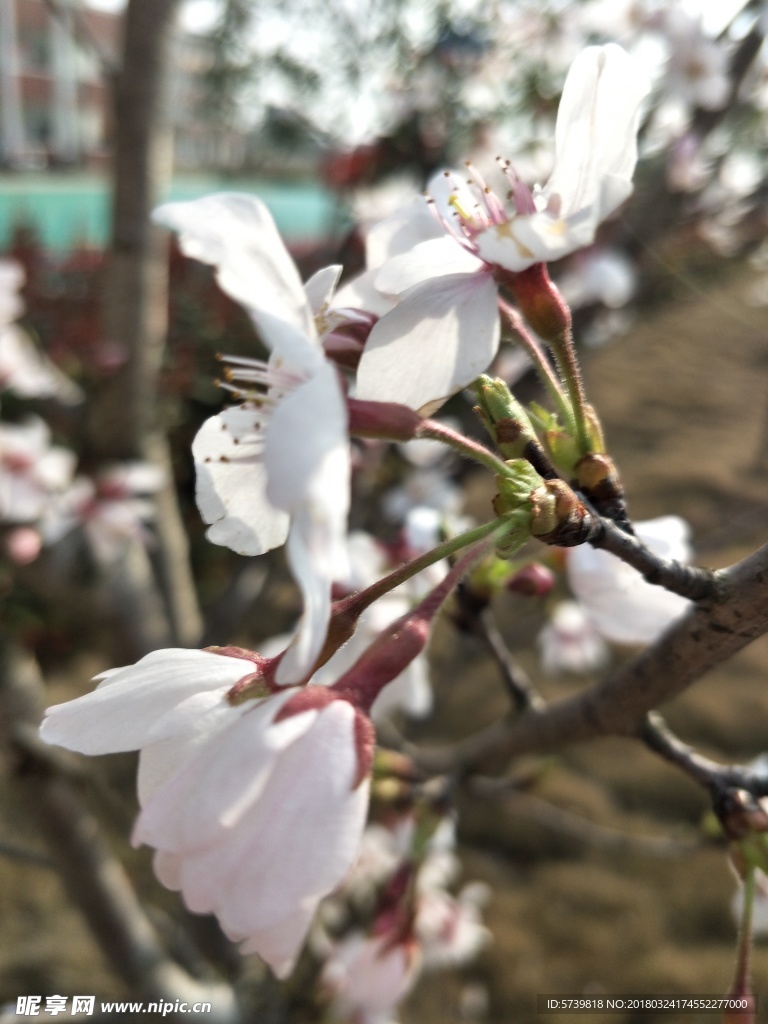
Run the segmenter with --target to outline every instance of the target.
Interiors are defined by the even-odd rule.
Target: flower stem
[[[527,330],[519,313],[504,300],[499,299],[499,308],[510,327],[515,333],[531,359],[538,374],[560,414],[564,424],[571,432],[577,427],[573,409],[543,350],[531,333]]]
[[[353,594],[334,603],[334,617],[338,612],[347,615],[353,612],[355,619],[367,608],[378,599],[434,563],[450,556],[461,549],[489,537],[493,534],[509,528],[509,521],[507,517],[499,517],[446,541],[427,552],[403,564],[375,583],[360,592]]]
[[[505,462],[482,444],[461,434],[444,424],[437,421],[426,419],[418,429],[417,434],[418,439],[427,438],[439,441],[451,447],[460,454],[475,461],[489,469],[496,475],[509,476],[509,469]]]
[[[747,868],[743,881],[743,904],[739,930],[735,975],[729,994],[730,996],[742,999],[751,997],[750,974],[754,902],[756,890],[756,867],[751,863]],[[745,1024],[756,1019],[752,1008],[744,1012],[726,1013],[726,1020]]]

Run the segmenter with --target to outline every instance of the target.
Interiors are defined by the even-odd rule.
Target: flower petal
[[[344,701],[334,701],[319,712],[293,716],[263,730],[262,708],[282,698],[280,694],[244,716],[215,743],[199,753],[187,776],[158,791],[140,816],[135,837],[162,845],[192,842],[171,851],[177,858],[157,857],[156,868],[172,885],[181,889],[188,907],[197,912],[215,912],[228,935],[236,941],[248,940],[246,949],[257,952],[285,976],[299,952],[318,901],[344,879],[358,853],[368,802],[368,783],[352,788],[358,770],[354,741],[354,709]],[[220,827],[220,808],[236,804],[240,809],[236,827]],[[287,744],[267,751],[274,732],[284,726],[294,730]]]
[[[228,409],[206,421],[193,441],[192,450],[196,468],[196,501],[202,517],[210,526],[207,536],[212,543],[224,545],[243,555],[257,555],[283,544],[288,532],[288,517],[285,511],[275,508],[267,496],[268,472],[264,462],[264,433],[266,420],[263,412],[255,406],[245,406]]]
[[[411,287],[433,278],[453,274],[471,274],[484,268],[483,262],[450,237],[445,235],[442,237],[422,242],[405,254],[394,257],[386,262],[375,279],[375,287],[386,294],[399,295]]]
[[[583,545],[569,550],[567,568],[571,588],[582,603],[595,626],[606,639],[619,644],[646,644],[652,642],[678,617],[691,606],[687,599],[645,581],[638,571],[607,552]],[[687,561],[690,554],[687,524],[678,517],[666,516],[651,521],[635,523],[637,535],[654,552],[664,557]]]
[[[403,295],[399,304],[373,327],[360,363],[355,394],[360,399],[399,402],[417,410],[433,409],[473,380],[488,367],[498,347],[500,333],[495,283],[489,273],[447,275],[415,287]]]
[[[544,190],[546,195],[561,196],[561,215],[565,217],[587,208],[594,208],[596,224],[608,216],[631,191],[631,181],[637,158],[637,131],[640,105],[649,91],[649,82],[640,65],[617,44],[610,44],[600,47],[588,47],[577,56],[568,73],[557,115],[554,171]],[[619,179],[602,188],[605,178]]]
[[[169,649],[152,652],[132,666],[112,671],[94,691],[69,702],[49,708],[39,734],[44,741],[90,755],[133,750],[144,745],[160,718],[185,699],[205,691],[212,691],[231,686],[250,671],[248,661],[198,650]]]
[[[255,196],[238,193],[221,193],[186,202],[174,202],[162,205],[152,214],[155,221],[179,232],[179,245],[186,255],[214,266],[218,283],[225,292],[248,308],[267,345],[275,348],[283,341],[296,338],[307,339],[315,336],[312,314],[297,270],[283,243],[268,208]]]
[[[339,265],[332,265],[318,271],[308,279],[304,286],[304,290],[312,312],[315,318],[322,309],[330,303],[343,268]]]

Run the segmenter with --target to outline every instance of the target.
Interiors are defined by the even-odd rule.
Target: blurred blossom
[[[673,621],[686,612],[692,602],[661,587],[646,582],[638,571],[611,554],[585,544],[568,550],[566,566],[571,588],[600,634],[608,640],[621,644],[648,644],[657,639]],[[683,519],[675,516],[665,516],[634,524],[637,536],[653,553],[667,559],[688,563],[692,555],[689,526]]]
[[[382,507],[388,518],[395,522],[403,522],[412,508],[427,507],[435,509],[449,516],[454,516],[458,514],[464,502],[464,496],[460,488],[444,469],[432,468],[409,474],[400,485],[389,490],[382,499]]]
[[[332,1000],[332,1019],[340,1024],[392,1024],[394,1011],[413,986],[419,972],[420,958],[418,947],[413,940],[387,934],[368,936],[358,932],[352,932],[337,942],[321,973],[320,984],[330,993]]]
[[[70,484],[76,460],[74,453],[62,447],[51,445],[49,428],[40,417],[31,417],[19,424],[0,423],[0,521],[10,523],[34,523],[46,513],[53,499]]]
[[[704,34],[700,20],[692,18],[679,7],[670,6],[658,20],[669,47],[665,84],[668,93],[693,109],[720,110],[728,103],[731,88],[728,73],[728,54],[724,46]]]
[[[24,269],[13,261],[0,260],[0,391],[7,389],[24,398],[55,398],[62,402],[71,404],[81,401],[83,397],[81,390],[49,360],[39,351],[32,338],[19,326],[12,322],[24,313],[24,305],[18,292],[24,281]]]
[[[573,309],[593,303],[601,303],[610,308],[617,308],[626,304],[635,292],[637,277],[633,262],[619,250],[596,248],[584,251],[573,258],[565,274],[557,279],[557,285],[566,301]]]
[[[708,179],[711,168],[711,160],[704,154],[702,142],[693,132],[686,132],[672,144],[667,166],[667,184],[672,191],[693,192],[700,191]]]
[[[37,558],[42,547],[42,538],[39,532],[34,527],[20,526],[6,532],[3,539],[3,547],[9,559],[17,565],[24,565],[29,564]]]
[[[25,307],[20,291],[25,281],[25,270],[18,262],[12,260],[0,259],[0,328],[16,320],[23,315]]]
[[[95,560],[103,566],[112,565],[123,555],[128,541],[137,540],[149,546],[153,538],[145,526],[155,515],[155,503],[148,497],[160,488],[164,477],[158,468],[143,462],[134,462],[107,468],[92,478],[81,476],[50,506],[43,522],[43,536],[46,544],[53,544],[78,526],[82,528]]]
[[[456,896],[436,888],[420,892],[415,920],[415,933],[420,943],[425,969],[453,967],[470,962],[488,945],[492,937],[489,930],[482,921],[482,910],[491,900],[491,888],[483,883],[475,882],[464,886]]]
[[[600,634],[582,606],[576,601],[564,601],[557,604],[553,610],[549,622],[539,634],[538,641],[543,670],[550,675],[564,671],[580,674],[590,672],[603,666],[608,661],[608,649]]]

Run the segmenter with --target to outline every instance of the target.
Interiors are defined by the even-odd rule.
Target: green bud
[[[475,383],[474,388],[478,398],[477,412],[504,458],[511,459],[524,457],[526,445],[532,442],[538,443],[533,426],[523,406],[514,398],[505,382],[500,379],[492,379],[486,375],[481,375]]]
[[[574,433],[567,427],[560,424],[557,413],[548,411],[536,403],[531,403],[531,415],[538,428],[545,449],[554,466],[562,476],[570,479],[574,474],[574,468],[583,455]]]
[[[543,485],[543,479],[527,460],[520,458],[506,461],[508,472],[504,475],[500,475],[496,478],[499,491],[494,500],[494,508],[498,516],[503,516],[525,510],[529,515],[533,509],[531,498],[532,493]]]

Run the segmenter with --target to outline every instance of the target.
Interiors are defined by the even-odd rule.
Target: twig
[[[491,607],[486,607],[473,616],[472,623],[474,631],[490,652],[500,672],[506,688],[516,709],[522,712],[533,710],[540,711],[546,706],[543,698],[536,691],[532,683],[520,665],[515,662],[495,622]]]
[[[619,854],[639,853],[660,857],[676,857],[700,848],[700,842],[684,842],[664,836],[660,837],[628,834],[620,830],[590,821],[577,814],[554,805],[540,797],[501,785],[499,781],[486,778],[474,778],[471,782],[471,792],[482,798],[502,798],[513,812],[519,813],[551,830],[575,840],[587,846]]]
[[[662,586],[666,589],[694,601],[718,600],[725,594],[726,582],[723,574],[710,569],[687,565],[676,560],[666,559],[654,553],[635,536],[626,532],[610,519],[594,517],[594,529],[588,541],[593,547],[607,551],[633,567],[651,584]]]
[[[153,431],[144,439],[143,446],[146,459],[161,470],[164,482],[155,496],[155,527],[158,539],[159,578],[166,605],[174,646],[193,647],[200,645],[203,625],[190,559],[190,547],[179,507],[175,486],[170,448],[166,437]]]
[[[756,796],[768,795],[768,777],[754,773],[742,766],[734,765],[721,765],[700,754],[684,743],[670,731],[663,719],[657,713],[650,713],[638,731],[638,736],[648,748],[679,768],[695,781],[707,788],[716,796],[728,789],[744,789]]]
[[[55,866],[52,860],[44,854],[37,851],[18,846],[12,843],[0,841],[0,856],[42,868],[51,869]]]

